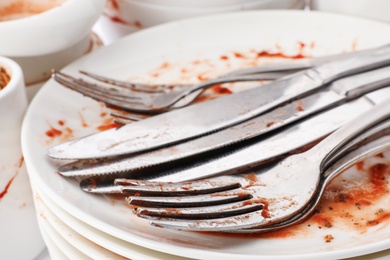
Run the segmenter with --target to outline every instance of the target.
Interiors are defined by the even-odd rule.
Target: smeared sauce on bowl
[[[67,0],[46,0],[42,1],[32,0],[7,0],[5,1],[1,1],[0,6],[0,22],[5,21],[13,20],[23,18],[41,13],[49,10],[60,5]]]

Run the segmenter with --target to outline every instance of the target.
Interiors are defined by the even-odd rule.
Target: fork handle
[[[349,142],[368,129],[386,119],[390,117],[390,98],[385,100],[373,108],[355,118],[337,130],[315,146],[311,150],[315,151],[320,161],[321,159],[320,169],[324,169],[328,165],[327,162],[331,160],[344,145]]]
[[[354,153],[356,149],[357,150],[361,150],[360,147],[375,140],[382,138],[384,136],[390,135],[390,119],[386,119],[386,120],[377,124],[371,128],[367,130],[362,133],[335,152],[333,156],[328,160],[324,160],[322,170],[325,171],[325,176],[330,173],[326,174],[326,172],[329,172],[329,169],[335,169],[334,165],[336,161],[340,160],[342,158],[347,154],[352,153],[358,157],[358,155]],[[388,146],[388,144],[384,144],[381,146]],[[341,166],[344,168],[347,166]],[[380,149],[380,147],[377,148]]]
[[[390,54],[390,45],[386,45],[375,49],[360,51],[357,55],[353,55],[331,62],[321,65],[313,67],[312,70],[318,74],[324,81],[324,83],[328,83],[340,78],[376,68],[385,66],[389,64]]]

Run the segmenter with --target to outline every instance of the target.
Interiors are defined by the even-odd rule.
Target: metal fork
[[[121,81],[101,76],[90,72],[82,71],[79,72],[97,81],[95,82],[73,77],[62,72],[53,71],[53,78],[58,82],[64,86],[106,104],[106,105],[128,111],[142,113],[159,113],[189,105],[192,102],[209,87],[219,84],[234,82],[269,80],[274,80],[301,70],[309,68],[316,65],[320,65],[333,60],[344,57],[352,56],[353,52],[340,54],[294,61],[295,62],[270,64],[256,67],[237,70],[223,75],[219,77],[193,85],[179,84],[172,85],[168,84],[149,85],[137,83]],[[133,121],[134,117],[129,120]]]
[[[57,82],[70,89],[76,91],[103,103],[110,107],[119,108],[128,111],[140,113],[159,113],[189,105],[202,93],[209,87],[219,84],[234,82],[256,81],[265,80],[273,80],[288,75],[286,72],[272,72],[263,74],[251,75],[228,76],[212,79],[181,90],[166,92],[158,91],[154,92],[150,91],[146,93],[130,90],[117,85],[107,84],[102,83],[98,84],[80,78],[76,78],[62,72],[55,72],[51,75]],[[106,81],[109,82],[108,78]]]
[[[126,191],[135,194],[128,197],[128,203],[145,208],[137,210],[140,216],[153,218],[152,225],[167,227],[185,230],[239,232],[246,229],[262,230],[262,228],[293,218],[314,200],[318,199],[327,183],[338,174],[341,170],[325,171],[344,154],[339,151],[349,142],[371,127],[390,117],[390,100],[387,100],[376,107],[363,114],[333,133],[311,149],[303,153],[290,156],[275,164],[260,168],[251,174],[223,176],[198,181],[178,183],[157,183],[135,180],[116,180],[121,185],[127,184]],[[390,137],[386,135],[386,140],[381,140],[383,145],[382,149],[390,147]],[[377,132],[389,128],[389,120]]]

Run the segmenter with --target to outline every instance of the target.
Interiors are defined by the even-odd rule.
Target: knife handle
[[[339,60],[330,62],[325,64],[314,67],[311,69],[309,69],[309,75],[312,74],[316,75],[322,79],[324,83],[328,83],[337,79],[347,76],[352,75],[363,72],[373,69],[385,66],[390,65],[390,45],[386,45],[378,48],[361,51],[356,53],[356,55],[345,57]]]
[[[348,99],[353,99],[382,88],[390,86],[390,65],[382,68],[366,72],[341,79],[336,81],[331,84],[331,89],[340,95],[345,97]]]

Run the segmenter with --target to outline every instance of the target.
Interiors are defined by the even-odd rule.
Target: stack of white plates
[[[339,210],[350,209],[349,213],[359,225],[351,225],[351,219],[345,217],[334,207],[331,219],[333,226],[325,225],[313,219],[296,227],[273,234],[241,236],[178,231],[153,227],[147,221],[136,216],[122,198],[89,194],[80,189],[77,180],[60,176],[56,171],[63,162],[53,161],[47,158],[46,151],[52,145],[98,131],[112,123],[104,106],[80,94],[71,91],[50,80],[42,88],[31,103],[24,120],[22,131],[22,148],[33,189],[39,223],[50,253],[54,259],[119,258],[144,259],[183,259],[187,258],[206,259],[328,259],[358,257],[354,259],[385,259],[389,257],[390,239],[390,222],[388,218],[374,218],[380,214],[369,214],[373,208],[380,207],[383,213],[390,212],[389,193],[385,188],[382,195],[371,203],[371,207],[344,206]],[[85,70],[120,79],[135,79],[149,81],[188,79],[186,71],[225,70],[241,66],[250,66],[266,57],[259,55],[265,51],[286,52],[294,56],[298,52],[308,55],[322,55],[373,47],[390,42],[390,25],[363,19],[330,14],[289,11],[258,11],[210,16],[166,24],[133,34],[86,56],[66,67],[63,71],[77,76],[79,70]],[[357,169],[352,168],[348,182],[341,180],[334,182],[341,187],[347,183],[356,183],[352,176],[356,176],[368,182]],[[378,220],[378,225],[367,226],[363,220]],[[376,162],[388,163],[386,158],[376,157]],[[387,173],[383,177],[390,179]]]

